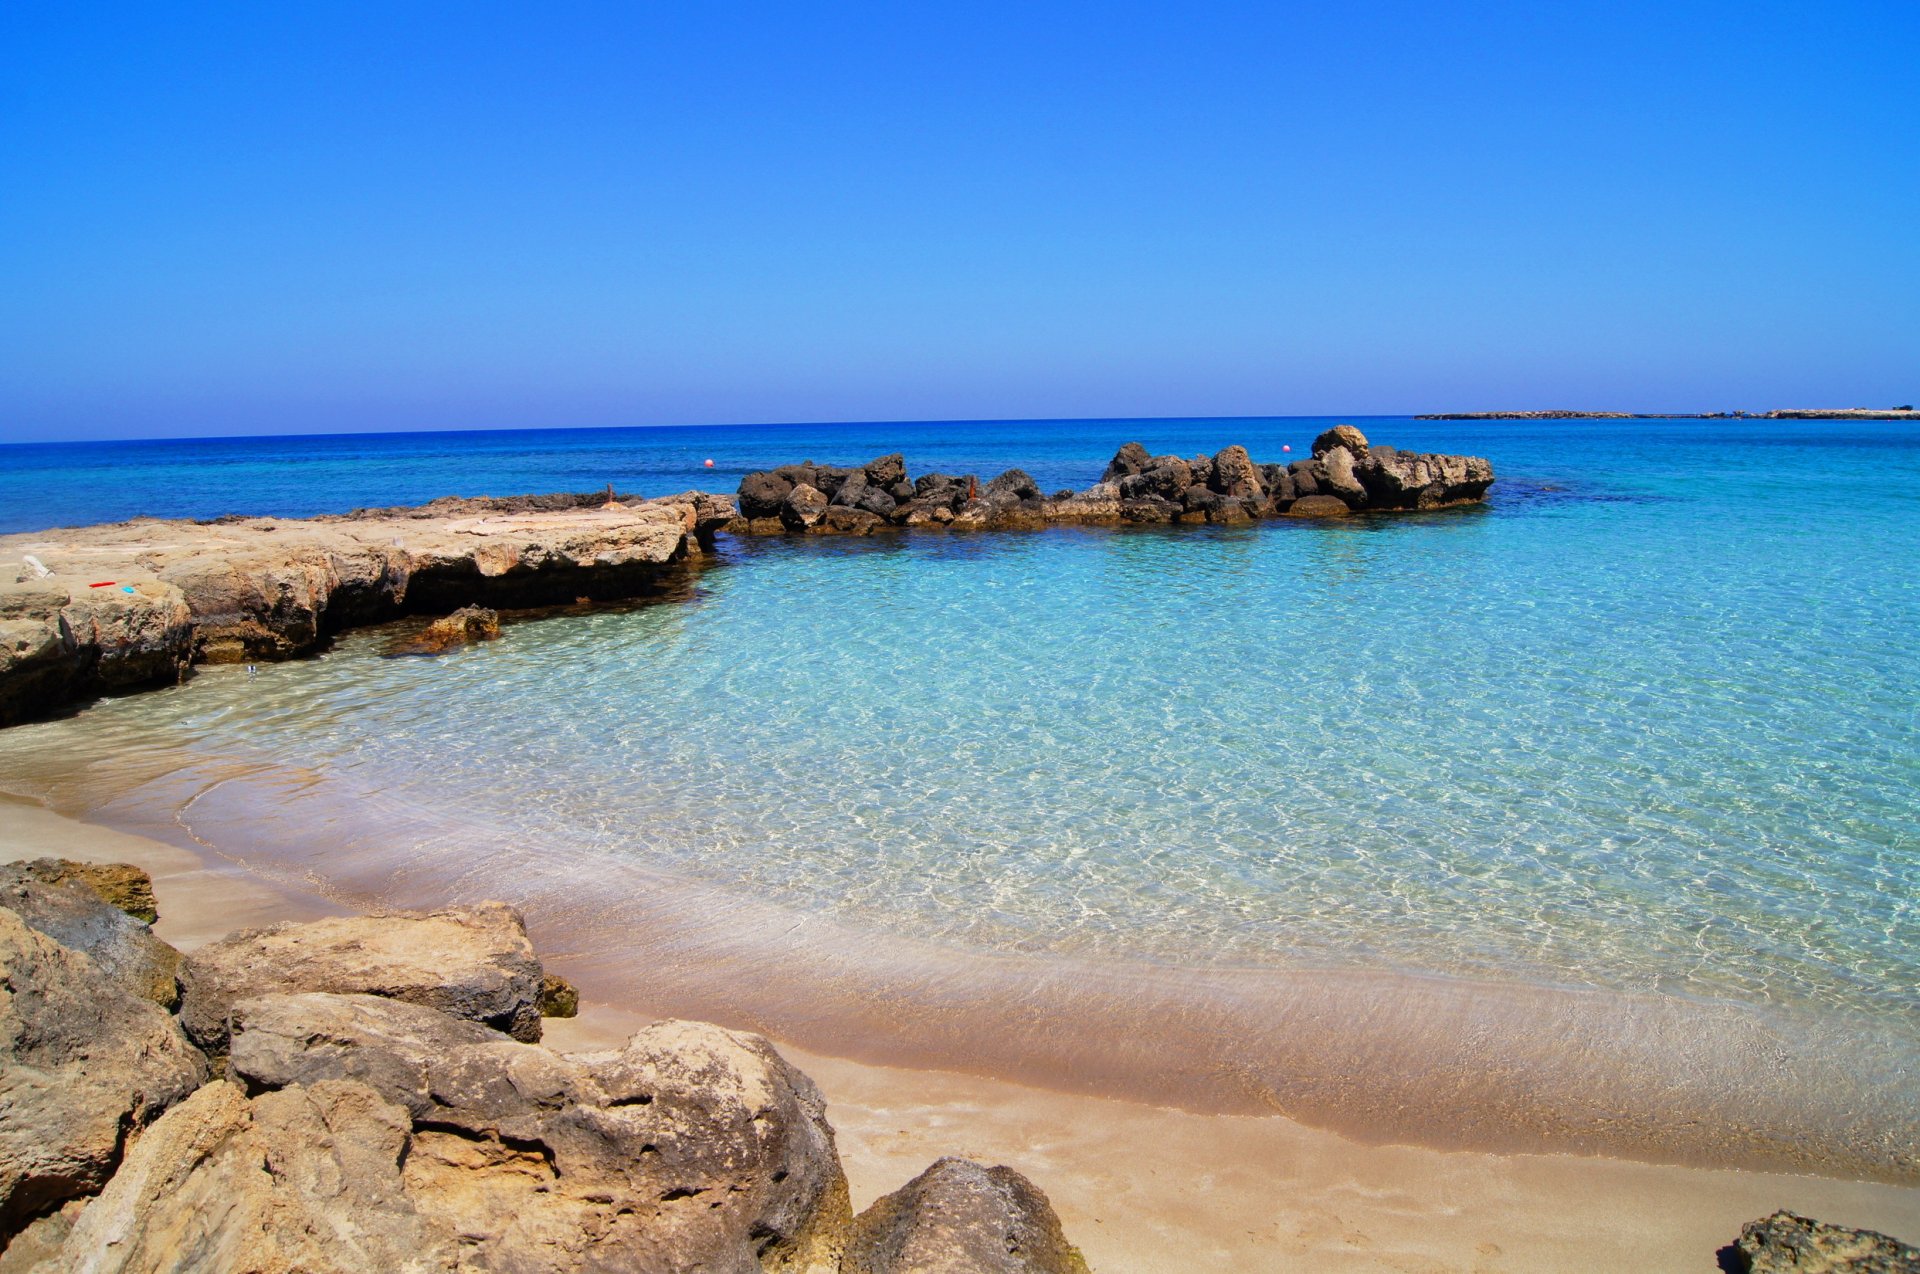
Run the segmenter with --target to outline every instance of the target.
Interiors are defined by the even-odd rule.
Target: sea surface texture
[[[1359,419],[1376,442],[1489,456],[1500,476],[1487,508],[1339,523],[722,542],[722,555],[663,603],[514,622],[503,640],[433,660],[381,658],[382,633],[350,634],[322,657],[258,670],[206,669],[184,688],[100,703],[74,718],[0,733],[0,774],[86,766],[98,800],[197,756],[264,767],[406,816],[386,827],[466,827],[490,849],[584,881],[618,861],[865,930],[963,949],[1208,968],[1363,968],[1776,1006],[1912,1031],[1920,1015],[1920,432],[1872,422],[1654,421],[1468,422]],[[579,431],[5,448],[0,499],[10,529],[147,514],[308,513],[442,496],[554,489],[731,490],[745,471],[804,458],[843,464],[902,449],[911,468],[991,474],[1017,464],[1048,489],[1091,483],[1122,441],[1188,454],[1239,441],[1261,461],[1301,457],[1328,420],[1279,419]],[[203,791],[185,786],[170,800],[193,835]]]

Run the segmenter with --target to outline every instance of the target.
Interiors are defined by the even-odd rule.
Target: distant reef
[[[1434,413],[1415,416],[1421,420],[1503,420],[1616,419],[1765,419],[1850,420],[1920,420],[1920,412],[1909,404],[1893,408],[1782,409],[1752,413],[1741,411],[1698,413],[1642,413],[1559,410]]]
[[[1122,445],[1094,486],[1045,495],[1026,472],[1014,468],[983,482],[978,476],[928,473],[910,479],[901,454],[886,455],[859,467],[822,466],[807,462],[749,474],[738,488],[740,518],[730,529],[751,534],[870,534],[896,529],[942,531],[1022,529],[1062,524],[1247,523],[1274,517],[1317,518],[1438,509],[1481,502],[1494,480],[1492,465],[1482,457],[1405,452],[1372,443],[1352,425],[1339,425],[1315,439],[1310,457],[1283,463],[1256,463],[1243,446],[1230,445],[1209,456],[1152,455],[1138,441]]]

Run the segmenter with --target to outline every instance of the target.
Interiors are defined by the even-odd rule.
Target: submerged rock
[[[128,1135],[145,1127],[206,1080],[207,1063],[164,1010],[118,987],[86,956],[33,929],[11,910],[0,906],[0,1245],[38,1215],[99,1190],[119,1161]]]
[[[371,994],[429,1007],[456,1017],[485,1024],[526,1042],[539,1040],[543,974],[517,910],[496,902],[429,912],[333,918],[240,931],[194,952],[184,964],[181,1021],[191,1038],[210,1053],[226,1052],[229,1014],[237,1001],[274,992],[310,991]]]
[[[478,642],[496,640],[501,636],[498,613],[493,610],[481,607],[465,607],[433,621],[417,635],[394,646],[388,653],[395,655],[438,655],[456,647]]]
[[[1723,1266],[1745,1274],[1920,1274],[1920,1250],[1880,1233],[1824,1223],[1784,1211],[1745,1225],[1738,1240],[1723,1252]]]
[[[1060,1223],[1045,1195],[1021,1174],[1006,1166],[987,1167],[966,1159],[948,1157],[938,1161],[899,1190],[876,1201],[854,1220],[841,1270],[846,1274],[1087,1274],[1088,1266],[1077,1249],[1067,1242]]]
[[[1315,494],[1302,497],[1294,501],[1287,512],[1287,516],[1298,518],[1341,518],[1349,516],[1352,511],[1347,504],[1336,496]]]
[[[576,988],[565,979],[555,974],[543,974],[540,1004],[540,1012],[543,1017],[560,1018],[572,1018],[578,1015],[579,994]]]

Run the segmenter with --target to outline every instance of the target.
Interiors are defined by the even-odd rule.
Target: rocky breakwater
[[[821,1092],[762,1037],[698,1022],[656,1021],[615,1049],[567,1054],[542,1046],[540,1009],[566,987],[542,969],[516,912],[502,904],[335,919],[238,932],[182,958],[65,865],[45,860],[10,870],[0,894],[0,1271],[20,1272],[262,1270],[771,1271],[878,1274],[1085,1274],[1044,1194],[1015,1170],[947,1158],[856,1217]],[[154,993],[154,969],[178,972],[179,992]]]
[[[1152,455],[1139,442],[1123,445],[1095,486],[1045,495],[1028,474],[1015,468],[983,482],[978,476],[931,473],[910,478],[902,455],[893,454],[853,468],[799,464],[748,474],[737,492],[741,518],[733,528],[751,534],[868,534],[892,528],[961,530],[1030,528],[1056,524],[1186,523],[1246,523],[1274,517],[1342,517],[1358,513],[1431,510],[1481,502],[1495,477],[1485,458],[1414,453],[1371,444],[1357,428],[1341,424],[1316,438],[1311,457],[1284,464],[1256,462],[1242,446],[1228,446],[1209,456]]]
[[[412,614],[440,614],[473,603],[527,606],[633,597],[653,585],[666,567],[700,551],[736,514],[730,499],[697,493],[647,500],[601,494],[442,501],[414,508],[381,509],[313,519],[228,518],[211,521],[139,521],[0,536],[0,726],[38,717],[92,695],[175,681],[194,663],[266,661],[305,654],[342,629]]]

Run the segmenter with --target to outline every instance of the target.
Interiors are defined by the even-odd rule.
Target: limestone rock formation
[[[444,613],[469,604],[541,605],[633,596],[651,586],[665,568],[699,551],[736,513],[726,497],[690,492],[660,499],[621,501],[602,494],[435,501],[430,505],[310,519],[226,518],[208,522],[138,519],[120,524],[0,535],[0,726],[45,715],[86,696],[178,680],[191,663],[278,659],[305,653],[342,629],[419,613]]]
[[[60,860],[44,859],[33,863],[0,865],[0,907],[7,907],[32,928],[68,948],[86,954],[100,973],[128,993],[171,1010],[179,1001],[178,979],[182,958],[179,952],[153,935],[148,925],[108,902],[74,878],[59,880]]]
[[[56,884],[72,884],[88,889],[101,899],[139,920],[151,925],[159,919],[151,876],[138,866],[122,863],[104,864],[79,862],[67,859],[43,858],[14,864],[15,868],[37,879]]]
[[[395,655],[438,655],[456,647],[483,641],[497,640],[501,636],[498,613],[488,608],[468,606],[431,622],[418,634],[395,645],[388,653]]]
[[[1725,1250],[1723,1266],[1749,1274],[1920,1274],[1920,1249],[1880,1233],[1837,1226],[1782,1211],[1745,1225],[1737,1242]]]
[[[517,910],[496,902],[428,912],[333,918],[240,931],[194,952],[185,962],[180,1018],[191,1039],[212,1054],[226,1052],[229,1014],[238,1000],[276,992],[316,991],[371,994],[434,1008],[455,1017],[485,1024],[526,1042],[539,1040],[543,974]]]
[[[1345,449],[1356,460],[1365,459],[1369,453],[1369,444],[1364,434],[1353,425],[1337,425],[1317,436],[1312,445],[1311,452],[1315,458],[1322,458],[1334,449]]]
[[[461,1236],[468,1258],[487,1268],[716,1269],[833,1270],[849,1218],[846,1185],[818,1091],[762,1039],[699,1023],[656,1022],[615,1051],[566,1057],[419,1006],[363,995],[298,994],[261,996],[235,1005],[230,1072],[253,1092],[320,1093],[343,1083],[362,1087],[397,1112],[408,1139],[398,1195],[428,1224]]]
[[[1088,1274],[1082,1255],[1066,1240],[1060,1222],[1044,1194],[1020,1173],[1003,1166],[989,1168],[969,1160],[951,1157],[941,1159],[899,1190],[876,1201],[854,1221],[842,1267],[843,1274]]]
[[[33,929],[11,910],[0,906],[0,1245],[38,1215],[100,1189],[118,1162],[128,1135],[146,1126],[206,1080],[207,1064],[164,1010],[123,990],[101,973],[90,958]]]

